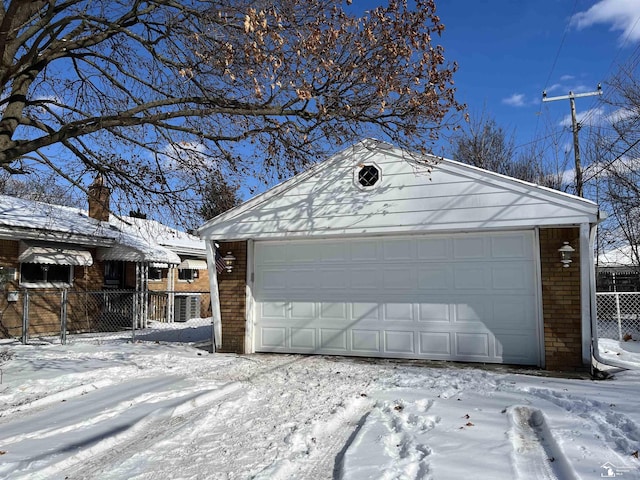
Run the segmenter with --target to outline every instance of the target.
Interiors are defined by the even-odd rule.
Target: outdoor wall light
[[[564,268],[568,268],[572,262],[571,258],[574,251],[575,253],[575,249],[569,245],[569,242],[564,242],[563,246],[558,249],[560,253],[561,257],[561,262]]]
[[[236,259],[231,252],[227,252],[227,253],[223,258],[224,263],[227,273],[231,273],[232,272],[234,263]]]

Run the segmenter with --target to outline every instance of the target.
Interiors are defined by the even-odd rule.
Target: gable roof
[[[129,256],[121,260],[143,261],[173,264],[179,264],[181,260],[175,252],[155,242],[149,237],[112,222],[102,222],[88,216],[87,212],[83,209],[50,204],[0,194],[0,238],[15,240],[35,240],[39,241],[102,247],[101,252],[114,251],[126,251]]]
[[[588,200],[447,159],[428,157],[420,159],[388,144],[374,140],[364,140],[340,152],[323,162],[233,209],[205,223],[197,231],[202,238],[225,240],[364,235],[387,233],[419,233],[487,229],[526,228],[537,226],[558,226],[597,222],[598,205]],[[381,172],[381,181],[373,188],[364,190],[357,185],[357,174],[363,165],[375,164]]]

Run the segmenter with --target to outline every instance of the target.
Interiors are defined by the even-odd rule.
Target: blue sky
[[[566,95],[570,92],[593,92],[601,81],[606,95],[605,81],[617,70],[617,66],[639,55],[640,37],[640,0],[436,0],[437,11],[447,29],[438,41],[444,46],[447,59],[458,61],[459,69],[455,77],[458,93],[458,100],[467,104],[471,115],[478,115],[483,112],[496,119],[498,124],[514,134],[517,145],[527,144],[554,133],[561,134],[563,143],[570,145],[571,135],[567,122],[570,109],[568,100],[541,103],[542,92],[545,88],[550,96]],[[597,96],[575,100],[579,118],[591,110],[600,108],[602,99]],[[371,7],[382,2],[369,1]]]

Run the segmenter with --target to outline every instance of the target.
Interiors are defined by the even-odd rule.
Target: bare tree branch
[[[444,49],[433,40],[444,32],[433,0],[417,0],[413,6],[402,0],[390,0],[388,7],[377,7],[358,17],[340,0],[16,0],[4,0],[0,14],[0,167],[11,174],[44,168],[65,173],[66,180],[79,186],[91,181],[87,173],[101,171],[121,195],[143,203],[180,205],[195,200],[211,173],[240,176],[284,178],[338,148],[366,136],[376,136],[413,151],[427,153],[441,129],[451,126],[464,106],[456,102],[453,75],[457,66],[445,60]]]

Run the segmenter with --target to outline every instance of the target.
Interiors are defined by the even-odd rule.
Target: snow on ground
[[[50,344],[24,346],[14,342],[0,343],[0,478],[19,479],[331,479],[587,479],[608,477],[640,478],[638,451],[640,447],[640,371],[624,371],[607,381],[534,375],[532,371],[511,371],[506,368],[317,356],[262,354],[247,355],[211,354],[190,345],[170,343],[163,339],[150,342],[128,343],[116,340],[99,344],[78,343],[64,346]],[[603,350],[624,349],[624,361],[640,363],[640,354],[627,345],[605,344]]]
[[[599,352],[603,360],[609,361],[629,368],[640,369],[640,342],[632,340],[620,342],[616,340],[601,338],[603,339],[599,339]]]

